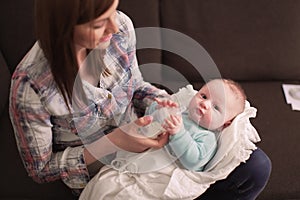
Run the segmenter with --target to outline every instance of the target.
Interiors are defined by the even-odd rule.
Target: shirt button
[[[112,95],[110,94],[109,93],[107,98],[110,99],[112,98]]]

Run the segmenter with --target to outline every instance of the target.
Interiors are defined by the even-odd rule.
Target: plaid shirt
[[[100,76],[100,86],[96,87],[83,80],[83,88],[86,94],[88,101],[88,105],[83,109],[76,109],[71,106],[71,115],[59,91],[51,73],[50,66],[37,42],[20,63],[13,74],[10,97],[10,115],[14,130],[19,152],[29,176],[38,182],[47,182],[61,179],[69,188],[78,189],[84,188],[90,178],[83,156],[83,143],[88,143],[97,139],[110,129],[123,123],[126,117],[126,122],[132,119],[125,116],[125,113],[133,113],[130,111],[132,100],[134,98],[134,103],[137,108],[141,107],[145,99],[158,95],[165,94],[164,91],[159,90],[144,81],[139,70],[135,54],[135,39],[134,28],[129,18],[121,12],[118,12],[117,20],[120,32],[112,37],[111,45],[106,50],[105,55],[101,57],[103,61],[112,74],[111,76],[105,78]]]

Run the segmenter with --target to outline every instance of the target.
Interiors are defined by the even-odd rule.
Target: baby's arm
[[[181,164],[187,169],[194,171],[202,171],[204,167],[214,155],[217,148],[217,141],[214,133],[207,130],[202,130],[200,131],[193,128],[191,130],[187,130],[183,129],[183,130],[174,135],[169,137],[169,145],[173,152],[179,159]]]
[[[183,127],[182,116],[180,115],[170,115],[169,118],[165,119],[165,121],[163,125],[162,126],[170,135],[174,135],[180,131],[180,129],[181,131]]]

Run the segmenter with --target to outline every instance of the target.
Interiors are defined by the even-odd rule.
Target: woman
[[[36,31],[38,41],[20,63],[13,74],[10,99],[10,113],[20,154],[29,175],[37,182],[47,182],[61,179],[68,187],[78,192],[85,187],[92,175],[94,167],[98,168],[102,165],[95,161],[106,155],[113,153],[119,148],[134,152],[140,152],[152,147],[157,148],[162,147],[167,141],[168,135],[166,134],[156,139],[135,137],[137,125],[142,126],[149,124],[152,118],[147,117],[136,119],[135,123],[124,124],[134,119],[136,114],[140,114],[144,107],[151,102],[154,97],[168,95],[163,91],[158,89],[143,81],[136,61],[134,28],[128,17],[116,10],[119,0],[36,0]]]
[[[132,24],[126,24],[128,20],[126,16],[116,11],[118,0],[100,0],[96,1],[90,0],[42,0],[36,2],[36,19],[38,43],[35,44],[18,66],[13,76],[10,103],[11,118],[14,128],[18,145],[23,161],[30,176],[37,182],[45,182],[60,179],[72,189],[82,189],[90,179],[90,174],[87,167],[103,156],[116,150],[116,147],[130,151],[139,152],[151,147],[160,147],[168,141],[166,136],[156,140],[133,137],[118,129],[111,131],[113,127],[119,125],[116,118],[124,112],[129,113],[130,104],[134,94],[138,96],[136,100],[146,97],[152,98],[160,94],[165,95],[167,94],[143,81],[138,68],[134,52],[134,37]],[[105,50],[111,57],[115,56],[113,66],[100,74],[93,75],[94,71],[84,63],[88,53],[95,47],[100,49],[96,52],[102,55]],[[85,138],[80,138],[82,131],[86,129],[90,130],[98,127],[91,127],[92,122],[97,122],[99,129],[94,132],[97,144],[94,148],[81,145]],[[80,111],[80,91],[84,91],[84,105]],[[143,125],[149,122],[149,118],[142,118],[137,120],[138,125]],[[94,97],[89,94],[91,88],[97,88],[98,97]],[[88,119],[86,123],[80,123],[84,128],[80,129],[75,119],[82,121]],[[111,132],[105,137],[99,138],[105,132]],[[123,46],[114,47],[124,40]],[[101,81],[96,81],[95,76],[101,77]],[[123,56],[115,50],[124,51]],[[112,36],[119,31],[118,37]],[[79,71],[80,77],[76,78]],[[97,152],[93,156],[91,152]],[[109,49],[108,46],[115,46]],[[88,148],[92,148],[89,152]]]

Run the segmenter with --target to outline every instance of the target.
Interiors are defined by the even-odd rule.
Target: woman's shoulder
[[[114,34],[114,39],[115,37],[116,41],[119,41],[124,44],[123,45],[127,44],[129,46],[135,46],[136,44],[136,40],[135,29],[132,21],[126,14],[121,11],[117,11],[117,14],[116,21],[118,25],[119,31],[117,34]]]
[[[21,75],[25,75],[33,79],[39,78],[41,75],[46,74],[51,72],[50,67],[48,62],[44,55],[42,50],[39,45],[37,41],[27,53],[15,69],[14,76]]]
[[[22,83],[25,84],[29,84],[37,90],[44,90],[41,88],[48,88],[53,82],[53,78],[49,64],[43,53],[43,52],[38,43],[37,41],[21,61],[16,68],[13,74],[12,79],[13,81],[17,79]]]
[[[120,11],[117,11],[116,22],[119,29],[119,31],[115,34],[113,34],[112,42],[110,46],[108,47],[106,52],[109,52],[109,54],[112,54],[112,57],[119,57],[120,50],[122,50],[122,52],[131,52],[135,50],[136,44],[136,37],[134,27],[132,22],[130,18],[124,13]]]
[[[133,23],[129,16],[128,16],[123,12],[118,10],[117,13],[117,22],[119,26],[119,31],[122,32],[133,31],[134,29]]]

